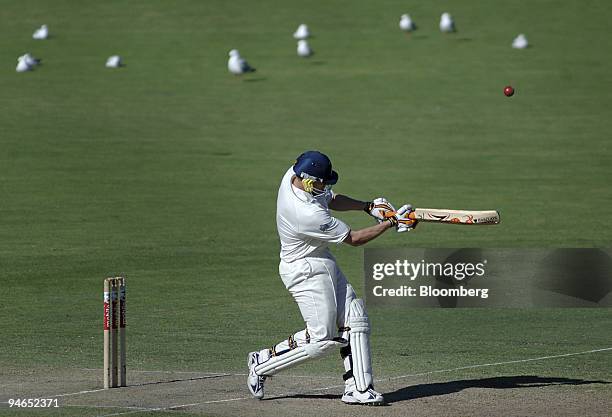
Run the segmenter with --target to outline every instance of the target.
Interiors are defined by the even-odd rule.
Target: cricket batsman
[[[406,204],[397,211],[385,198],[378,198],[371,202],[359,201],[343,195],[332,193],[331,188],[338,180],[338,173],[333,171],[330,159],[319,151],[307,151],[300,155],[294,165],[289,168],[282,179],[278,192],[276,220],[281,244],[279,272],[282,281],[297,303],[306,325],[305,329],[298,332],[271,347],[249,353],[248,358],[249,375],[247,385],[254,398],[264,398],[264,383],[267,377],[311,359],[320,357],[339,347],[346,371],[343,376],[345,387],[342,402],[349,404],[379,405],[384,403],[383,395],[374,390],[369,338],[370,326],[363,300],[358,298],[327,247],[332,243],[344,243],[354,246],[360,246],[376,238],[393,227],[400,233],[416,227],[416,221],[408,217],[413,208]],[[377,220],[378,224],[359,230],[353,230],[345,223],[330,214],[330,210],[338,211],[363,210]]]

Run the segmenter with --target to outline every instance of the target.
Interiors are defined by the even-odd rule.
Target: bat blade
[[[500,216],[498,211],[494,210],[479,211],[465,210],[437,209],[423,208],[415,208],[413,212],[409,214],[411,218],[421,221],[426,221],[448,223],[455,224],[478,225],[485,225],[498,224],[500,221]]]

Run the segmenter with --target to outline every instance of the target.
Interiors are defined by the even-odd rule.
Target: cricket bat
[[[500,221],[500,216],[498,211],[494,210],[479,211],[461,210],[442,209],[420,208],[415,208],[413,212],[410,213],[409,218],[421,221],[426,221],[448,223],[455,224],[478,225],[485,225],[498,224]],[[396,213],[390,212],[387,216],[392,216]]]

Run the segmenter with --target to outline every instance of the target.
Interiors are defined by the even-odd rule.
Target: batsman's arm
[[[364,244],[376,238],[382,234],[387,230],[391,228],[395,227],[396,223],[394,224],[391,220],[387,220],[373,226],[368,227],[360,230],[355,231],[351,230],[349,234],[345,239],[344,242],[352,246],[359,246]]]
[[[340,194],[336,194],[333,199],[329,202],[328,206],[331,210],[338,211],[360,211],[366,209],[370,203],[354,199],[350,197]]]

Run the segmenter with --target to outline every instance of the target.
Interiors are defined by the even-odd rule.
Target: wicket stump
[[[104,341],[104,389],[122,386],[123,387],[127,386],[126,375],[126,288],[124,277],[112,277],[104,279],[104,314],[103,319]]]

